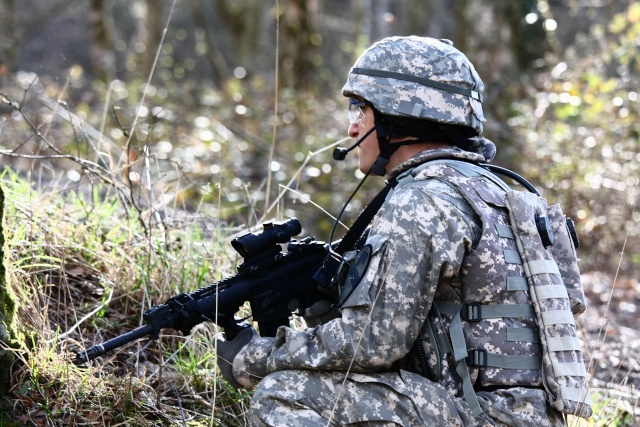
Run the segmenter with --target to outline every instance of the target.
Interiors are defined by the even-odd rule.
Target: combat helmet
[[[358,95],[368,101],[382,114],[396,117],[428,120],[442,123],[466,126],[475,130],[476,135],[482,134],[484,118],[481,102],[484,85],[474,67],[465,55],[453,46],[452,42],[425,37],[409,36],[407,37],[388,37],[374,44],[361,55],[349,72],[348,80],[342,90],[343,95],[348,96]]]

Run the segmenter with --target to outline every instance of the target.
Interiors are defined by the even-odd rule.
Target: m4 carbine
[[[313,275],[322,265],[329,252],[329,245],[309,237],[299,240],[291,240],[301,232],[301,226],[296,217],[284,222],[263,224],[263,230],[258,233],[247,233],[231,241],[232,247],[245,259],[238,267],[238,273],[217,283],[199,289],[195,291],[174,296],[164,303],[151,308],[142,314],[145,324],[129,332],[77,353],[74,363],[80,365],[139,338],[157,339],[161,330],[167,328],[173,329],[188,335],[193,327],[205,321],[212,321],[223,328],[227,339],[234,338],[238,327],[234,315],[247,300],[250,304],[253,318],[258,324],[260,336],[274,336],[278,327],[289,324],[289,316],[296,308],[301,313],[314,302],[328,297],[320,293]],[[286,253],[281,248],[283,243],[288,243]],[[298,304],[290,304],[294,300]]]

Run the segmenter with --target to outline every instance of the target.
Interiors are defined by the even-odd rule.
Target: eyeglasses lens
[[[359,122],[364,117],[364,113],[362,109],[366,102],[361,101],[351,98],[349,101],[349,109],[348,111],[350,124],[354,124]]]

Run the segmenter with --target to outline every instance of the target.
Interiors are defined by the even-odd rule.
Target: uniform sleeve
[[[279,328],[275,338],[260,338],[252,340],[234,359],[234,375],[243,386],[252,388],[268,373],[285,369],[342,370],[356,372],[369,372],[388,368],[409,352],[428,314],[439,281],[453,279],[458,273],[464,256],[472,246],[472,230],[465,215],[450,202],[450,197],[440,197],[423,184],[406,186],[395,190],[375,217],[366,244],[372,249],[369,262],[359,282],[341,307],[341,317],[317,327],[299,331],[286,327]]]

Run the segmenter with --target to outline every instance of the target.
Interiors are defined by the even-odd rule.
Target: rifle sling
[[[343,237],[335,250],[336,253],[343,255],[347,250],[352,250],[380,208],[390,190],[396,186],[397,182],[394,178],[393,180],[387,182],[385,188],[376,195],[374,199],[370,202],[364,210],[358,217],[352,226]]]

